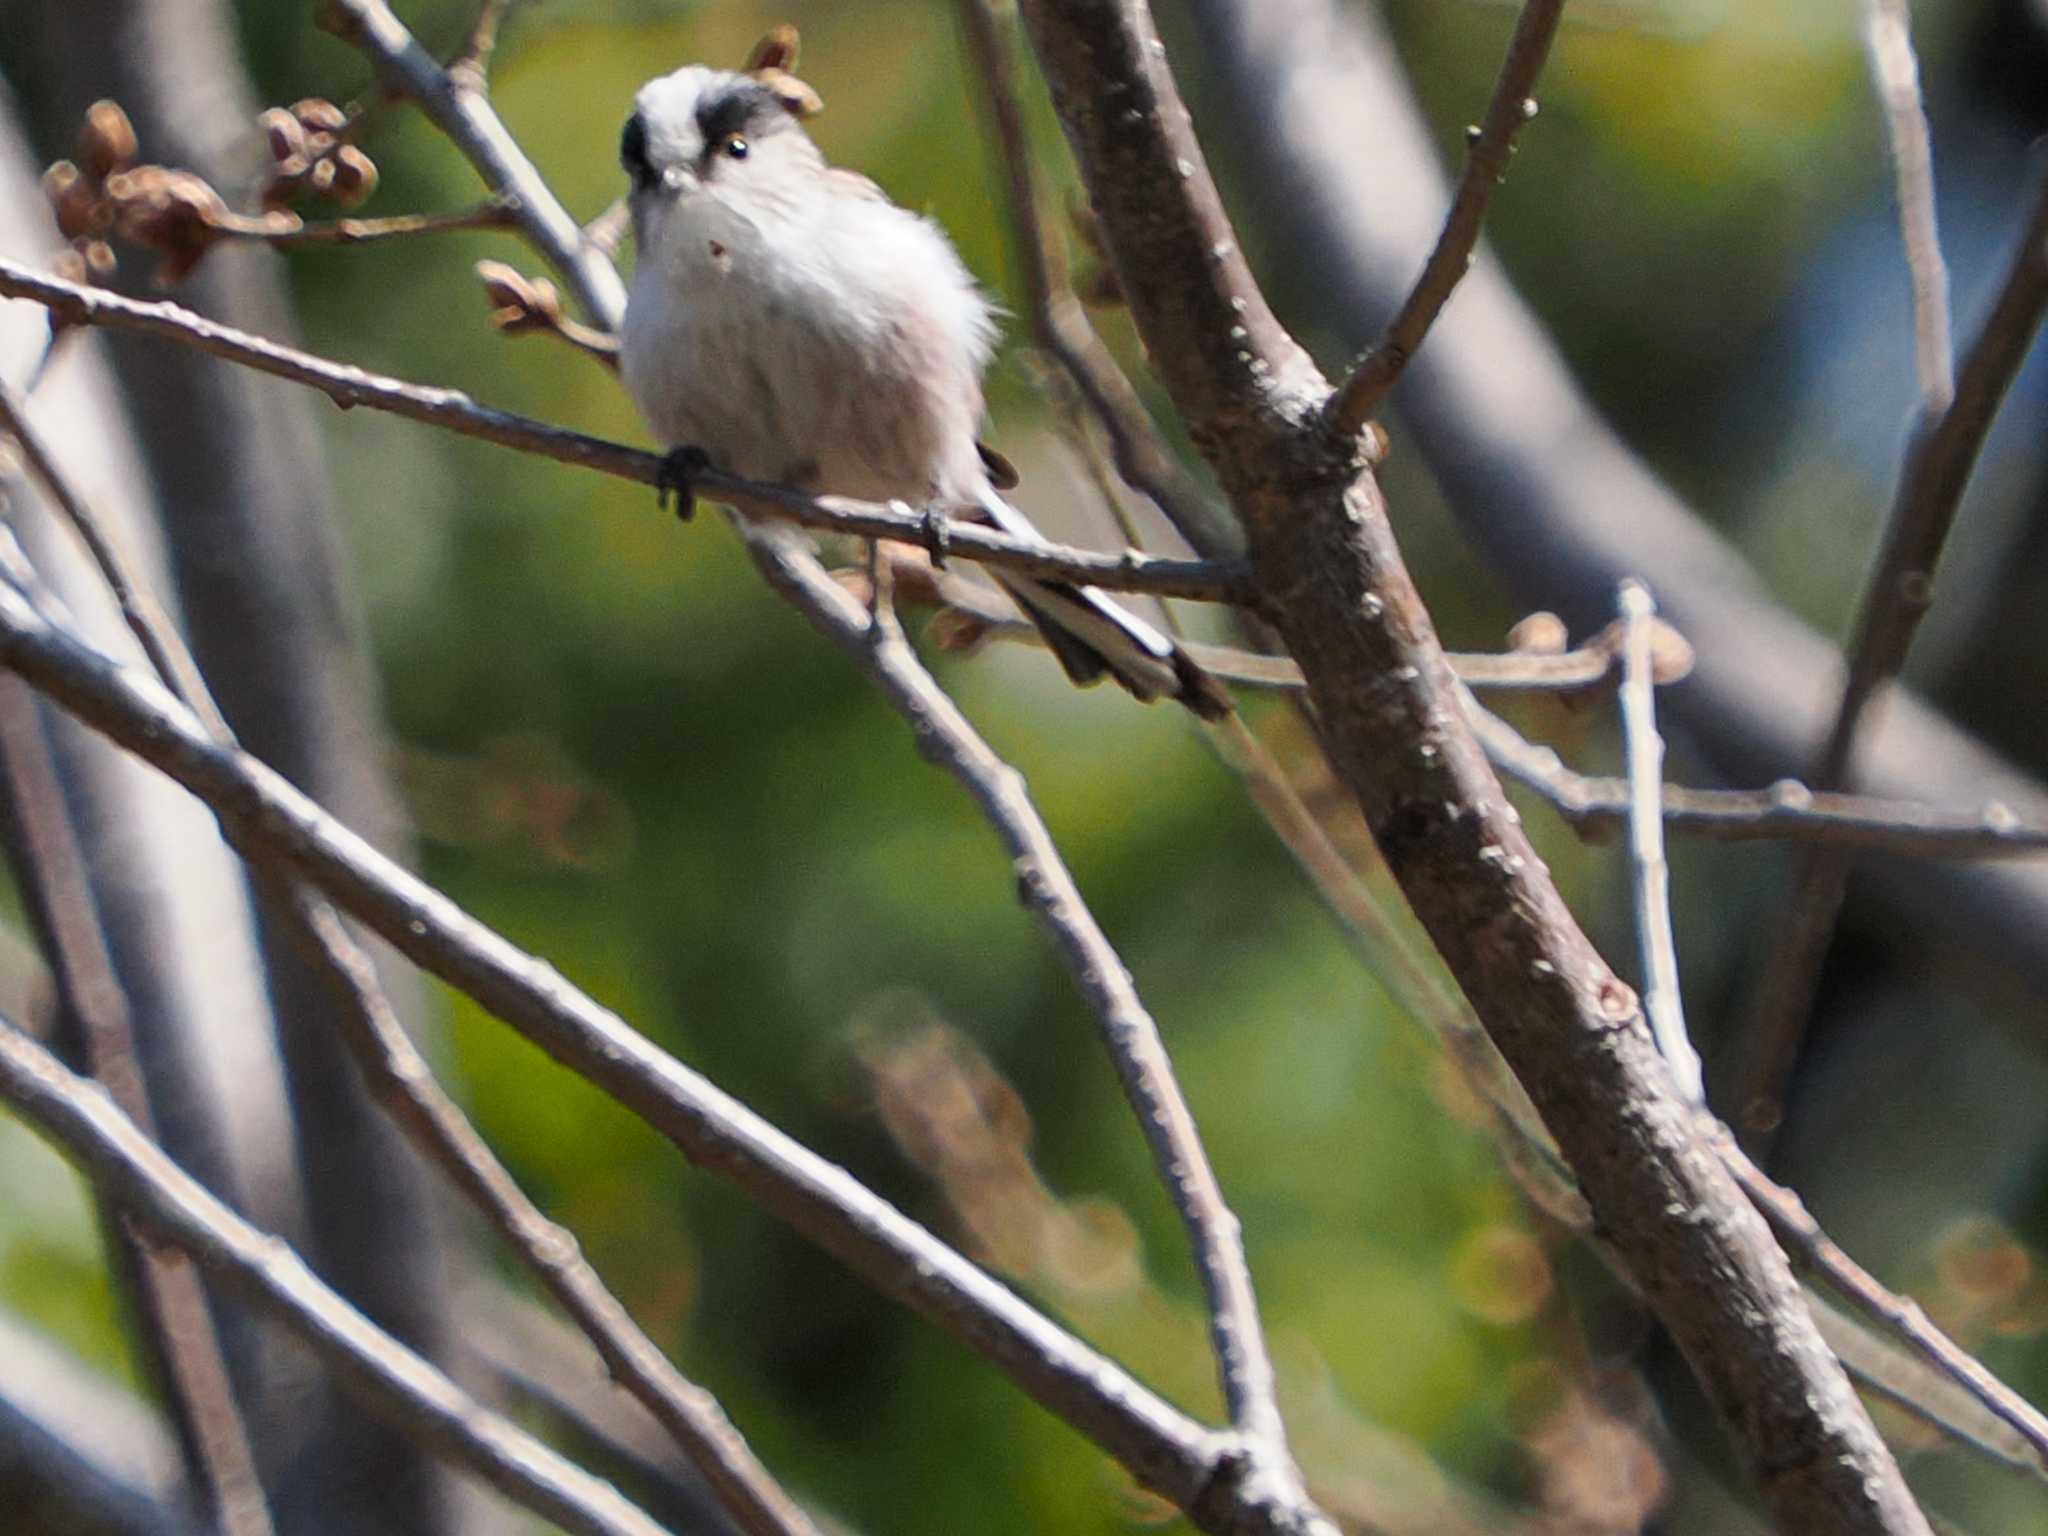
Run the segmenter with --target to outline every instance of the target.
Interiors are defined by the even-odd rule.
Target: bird
[[[637,94],[619,140],[637,253],[618,348],[619,375],[651,431],[668,450],[667,473],[689,503],[688,476],[708,465],[740,477],[867,501],[896,502],[978,518],[1020,541],[1046,543],[1036,527],[1001,495],[1004,461],[981,445],[982,377],[998,338],[993,309],[941,227],[896,204],[864,175],[830,165],[800,120],[818,105],[808,87],[774,67],[738,72],[694,63],[649,81]],[[1138,699],[1175,698],[1206,719],[1229,713],[1229,696],[1170,636],[1093,588],[996,569],[990,572],[1038,628],[1071,680],[1084,685],[1109,677]]]

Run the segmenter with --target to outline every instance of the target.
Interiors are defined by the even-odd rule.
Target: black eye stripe
[[[716,145],[728,137],[765,123],[768,111],[780,112],[782,108],[772,92],[757,82],[741,81],[702,99],[697,107],[696,120],[705,145]]]
[[[655,178],[648,152],[647,126],[637,111],[629,117],[623,128],[620,143],[620,162],[636,185],[646,185]]]

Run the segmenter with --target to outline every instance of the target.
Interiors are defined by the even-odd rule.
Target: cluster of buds
[[[264,209],[276,210],[309,194],[327,198],[345,208],[353,208],[368,198],[377,186],[378,174],[374,162],[359,147],[345,140],[351,118],[339,107],[326,99],[310,98],[287,107],[270,107],[258,117],[258,126],[264,131],[272,159],[271,175],[261,194]]]
[[[310,190],[350,206],[368,196],[376,181],[375,165],[359,150],[335,137],[347,119],[331,102],[311,101],[265,113],[262,120],[273,151],[273,173],[264,195],[264,211],[254,216],[234,212],[210,183],[196,173],[137,161],[138,143],[133,126],[120,105],[104,99],[88,109],[74,159],[56,161],[44,174],[43,185],[68,248],[57,259],[62,274],[79,281],[110,276],[117,262],[110,240],[116,237],[157,254],[156,282],[167,287],[186,277],[213,246],[225,238],[280,238],[296,234],[304,225],[280,203]]]

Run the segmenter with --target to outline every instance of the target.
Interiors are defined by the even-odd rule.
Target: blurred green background
[[[1025,1260],[1014,1281],[1194,1413],[1218,1410],[1187,1253],[1084,1007],[1014,892],[994,837],[851,667],[764,588],[717,517],[680,526],[640,490],[361,412],[325,416],[395,746],[430,878],[691,1064],[948,1236],[990,1242],[878,1108],[878,1081],[929,1059],[1028,1128],[1044,1204],[1090,1238],[1082,1261]],[[1531,1221],[1418,1024],[1393,1007],[1197,730],[1177,712],[1069,688],[1041,653],[1005,648],[934,664],[998,747],[1019,766],[1164,1029],[1247,1237],[1309,1474],[1352,1510],[1432,1507],[1425,1453],[1466,1490],[1517,1505],[1537,1498],[1571,1388],[1596,1361],[1634,1356],[1689,1421],[1680,1374],[1640,1346],[1626,1304]],[[1749,550],[1788,605],[1838,633],[1854,602],[1911,399],[1907,320],[1883,162],[1849,1],[1618,0],[1574,7],[1490,230],[1513,272],[1620,427]],[[718,1395],[786,1483],[858,1530],[1105,1533],[1161,1517],[1111,1464],[948,1339],[891,1306],[462,1000],[436,994],[452,1081],[532,1193],[569,1225],[649,1330]],[[631,94],[646,76],[692,59],[737,64],[769,24],[798,22],[825,149],[944,223],[986,285],[1016,304],[989,159],[946,2],[535,4],[514,13],[493,78],[496,105],[574,213],[592,217],[622,189],[613,149]],[[467,236],[292,257],[301,322],[314,349],[614,438],[645,440],[613,377],[546,342],[494,334],[471,264],[486,255],[540,270],[509,237]],[[2037,1117],[2003,1099],[2042,1073],[1958,1000],[1954,1093],[1999,1099],[1991,1126],[1948,1157],[1951,1097],[1906,1120],[1934,1151],[1916,1201],[1831,1175],[1863,1258],[1926,1296],[2021,1384],[2045,1382],[2031,1280],[1971,1311],[1955,1254],[2019,1252],[1998,1217],[2023,1215]],[[1918,18],[1964,316],[2018,208],[2030,125],[1985,52],[2022,7],[1955,1]],[[89,1221],[37,1180],[38,1199],[0,1205],[0,1293],[109,1364],[120,1361]],[[1779,886],[1772,854],[1677,849],[1681,935],[1702,1016],[1739,991],[1742,945]],[[1389,14],[1448,153],[1484,102],[1514,7],[1475,0],[1402,0]],[[990,380],[994,441],[1028,469],[1022,503],[1050,529],[1093,543],[1113,538],[1060,448],[1035,370],[1013,339]],[[1515,615],[1398,451],[1391,490],[1404,539],[1450,644],[1494,646]],[[362,94],[365,67],[290,3],[244,0],[245,41],[265,100]],[[383,173],[370,213],[461,207],[479,192],[468,166],[411,111],[386,108],[363,141]],[[1617,964],[1633,975],[1615,860],[1529,812],[1541,849]],[[2041,1528],[2039,1496],[1924,1445],[1915,1477],[1971,1530]],[[2038,505],[2038,384],[2010,407],[1993,503],[1963,541],[2013,527]],[[1719,1490],[1730,1476],[1708,1432],[1673,1454],[1690,1532],[1751,1529]],[[1522,721],[1585,763],[1613,760],[1602,714],[1540,708]],[[1979,654],[1937,620],[1930,669],[1968,715]],[[437,52],[460,39],[468,5],[404,3],[400,13]],[[1036,93],[1030,104],[1046,177],[1075,186],[1054,122]],[[1333,366],[1380,316],[1314,342]],[[2032,733],[1979,712],[1972,722],[2018,749]],[[1127,325],[1102,321],[1135,365]]]

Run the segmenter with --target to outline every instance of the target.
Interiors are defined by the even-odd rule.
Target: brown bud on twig
[[[493,326],[511,336],[535,330],[560,330],[564,318],[559,292],[550,281],[528,277],[503,262],[486,260],[477,262],[475,270],[494,306],[490,319]]]
[[[271,106],[258,115],[257,124],[264,132],[273,161],[281,168],[295,163],[302,169],[306,156],[307,132],[298,117],[285,108]]]
[[[148,164],[107,178],[106,193],[116,212],[117,226],[123,237],[160,254],[156,282],[168,287],[190,272],[222,232],[235,222],[222,197],[204,179],[192,173]]]
[[[1546,611],[1538,611],[1527,616],[1512,627],[1508,634],[1508,644],[1511,651],[1531,654],[1548,655],[1562,654],[1570,647],[1567,627],[1559,615]]]
[[[135,131],[125,111],[111,99],[101,99],[87,109],[79,138],[77,158],[80,168],[90,181],[99,182],[133,164],[138,147]]]
[[[347,112],[330,100],[322,98],[306,98],[292,104],[289,111],[303,126],[308,133],[320,133],[339,135],[348,125],[350,120]]]
[[[342,144],[335,151],[330,163],[333,167],[332,192],[334,200],[344,208],[353,208],[367,199],[374,191],[378,182],[378,171],[370,157],[354,145]]]
[[[793,71],[799,59],[800,33],[794,24],[785,22],[770,29],[755,45],[745,66],[745,72],[758,73],[765,70]]]
[[[68,240],[88,238],[106,229],[111,221],[111,215],[97,186],[71,161],[61,160],[52,164],[44,173],[43,186],[60,233]]]

